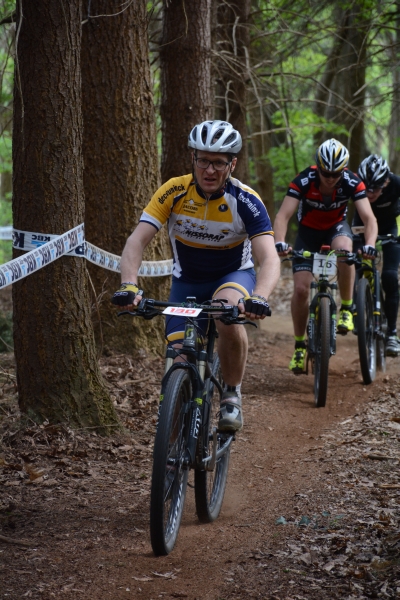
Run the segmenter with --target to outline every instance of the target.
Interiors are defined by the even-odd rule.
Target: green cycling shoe
[[[295,374],[302,374],[305,372],[306,358],[306,348],[295,348],[293,356],[289,364],[289,369]]]

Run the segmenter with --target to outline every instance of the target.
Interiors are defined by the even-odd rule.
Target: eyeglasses
[[[371,188],[367,188],[367,192],[372,193],[374,193],[383,189],[384,189],[385,186],[378,186]]]
[[[211,164],[212,165],[214,170],[220,171],[224,171],[228,165],[232,164],[231,163],[220,160],[211,161],[207,159],[204,158],[194,157],[197,166],[202,169],[207,169],[210,165]]]
[[[327,179],[337,179],[341,177],[342,176],[342,172],[328,172],[323,170],[319,168],[319,172],[321,176]]]

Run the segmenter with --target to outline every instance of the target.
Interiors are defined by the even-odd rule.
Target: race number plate
[[[337,255],[333,254],[329,256],[322,254],[316,253],[314,254],[313,269],[313,274],[318,275],[332,275],[336,274]]]
[[[185,317],[195,317],[199,315],[201,313],[202,309],[198,308],[180,307],[167,307],[163,312],[163,314],[178,316]]]

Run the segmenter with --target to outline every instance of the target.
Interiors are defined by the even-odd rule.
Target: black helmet
[[[383,187],[383,186],[390,171],[388,164],[380,155],[372,154],[363,160],[359,166],[358,171],[359,176],[366,186],[368,190],[372,190]]]

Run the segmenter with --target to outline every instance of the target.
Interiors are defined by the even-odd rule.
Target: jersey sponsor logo
[[[339,200],[332,202],[329,206],[325,206],[320,202],[316,202],[306,198],[306,203],[316,209],[323,211],[330,211],[339,208],[347,203],[348,201],[347,199]]]
[[[186,238],[199,240],[206,241],[218,242],[224,239],[225,235],[219,235],[208,233],[205,231],[199,231],[187,229],[181,231],[181,235],[185,236]]]
[[[340,224],[336,226],[336,231],[340,231],[343,227],[343,224]]]
[[[222,240],[229,234],[230,230],[228,229],[224,230],[220,230],[222,235],[218,234],[207,233],[208,227],[204,224],[199,224],[194,221],[190,219],[180,219],[175,222],[174,229],[177,230],[182,237],[186,237],[188,239],[195,239],[207,241],[218,242]]]
[[[166,191],[163,195],[158,198],[158,202],[161,204],[162,204],[167,200],[168,196],[175,192],[182,191],[185,189],[183,185],[177,185],[179,186],[174,185]]]
[[[350,178],[349,174],[346,170],[345,172],[344,170],[343,177],[351,187],[356,187],[359,183],[359,181],[355,179]]]
[[[220,212],[224,212],[228,211],[228,207],[227,204],[220,204],[218,208],[218,209]]]
[[[304,186],[306,186],[308,183],[309,179],[307,178],[302,178],[301,180],[301,184]]]
[[[248,207],[253,214],[254,217],[258,217],[260,214],[260,212],[257,207],[249,198],[245,197],[243,193],[241,191],[238,196],[238,200],[239,200],[248,206]]]

